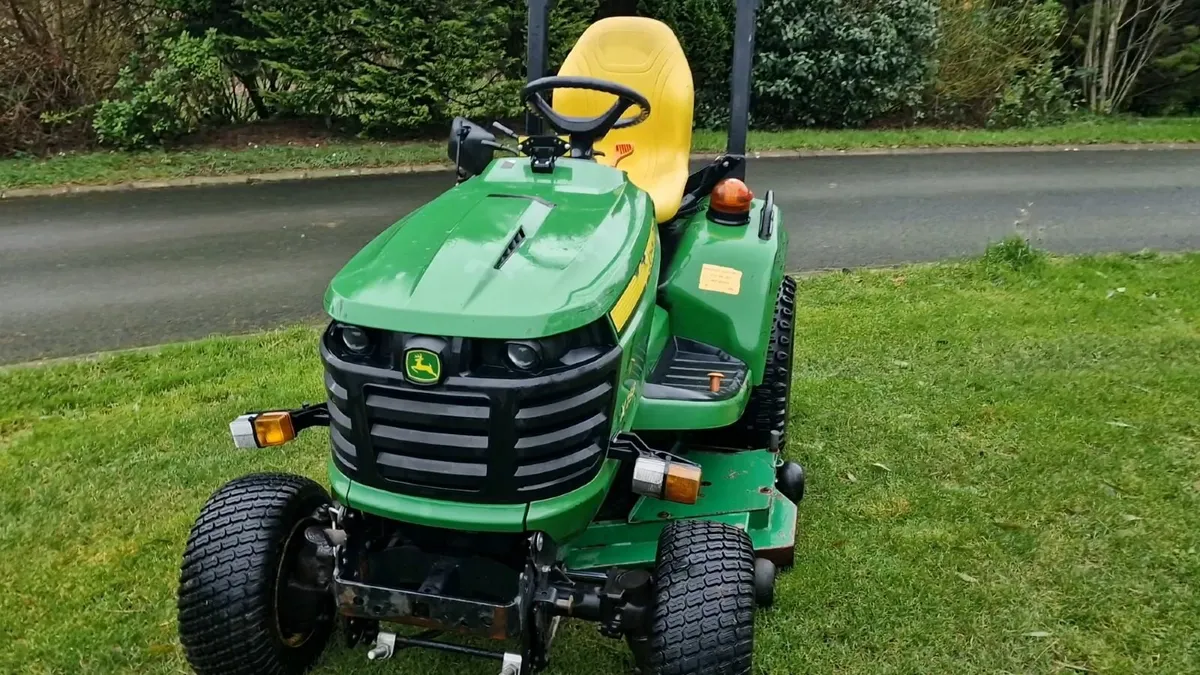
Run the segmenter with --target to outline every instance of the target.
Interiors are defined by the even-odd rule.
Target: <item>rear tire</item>
[[[762,383],[752,389],[746,407],[738,421],[723,431],[721,444],[728,447],[749,449],[770,448],[777,433],[778,450],[782,451],[787,439],[786,431],[791,393],[796,281],[785,274],[779,288],[770,339],[765,359]]]
[[[307,478],[282,474],[255,474],[232,480],[209,498],[192,529],[183,558],[178,593],[179,633],[188,661],[199,675],[297,675],[309,669],[323,651],[333,625],[333,595],[299,594],[289,587],[289,563],[304,541],[304,528],[314,523],[313,512],[331,502],[324,488]],[[299,596],[307,602],[288,603]]]
[[[704,521],[676,521],[666,525],[659,539],[655,579],[656,602],[653,614],[648,657],[643,672],[647,675],[741,675],[751,672],[753,647],[755,595],[755,557],[750,539],[742,530],[723,524]]]

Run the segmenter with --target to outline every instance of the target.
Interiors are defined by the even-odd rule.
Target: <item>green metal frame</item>
[[[684,505],[647,498],[640,498],[627,520],[593,522],[583,534],[569,543],[564,553],[567,568],[583,570],[592,569],[646,567],[654,566],[659,533],[672,520],[699,519],[725,523],[746,530],[760,555],[778,557],[783,563],[791,563],[790,551],[795,539],[796,505],[774,489],[776,454],[765,450],[733,453],[707,452],[690,452],[688,457],[702,466],[706,483],[696,504]]]

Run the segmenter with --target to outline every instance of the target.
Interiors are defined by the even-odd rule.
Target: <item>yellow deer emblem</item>
[[[406,352],[406,374],[411,381],[422,384],[431,384],[439,381],[441,364],[438,356],[427,350],[416,349]]]

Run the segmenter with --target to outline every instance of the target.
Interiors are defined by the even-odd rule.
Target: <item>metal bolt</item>
[[[716,372],[710,372],[708,375],[710,382],[710,392],[715,393],[720,392],[722,381],[725,377],[724,373]]]

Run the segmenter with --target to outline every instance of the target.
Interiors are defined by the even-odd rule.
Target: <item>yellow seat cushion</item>
[[[625,170],[633,183],[649,194],[655,204],[656,218],[659,223],[669,221],[678,211],[687,179],[693,120],[694,92],[690,68],[679,42],[668,26],[656,20],[639,17],[612,17],[596,22],[583,33],[559,70],[559,76],[585,76],[611,81],[630,87],[647,98],[652,112],[645,122],[630,128],[610,131],[594,148],[604,153],[598,162]],[[563,114],[578,117],[595,117],[607,111],[615,99],[612,95],[587,90],[559,89],[553,94],[553,109]]]

